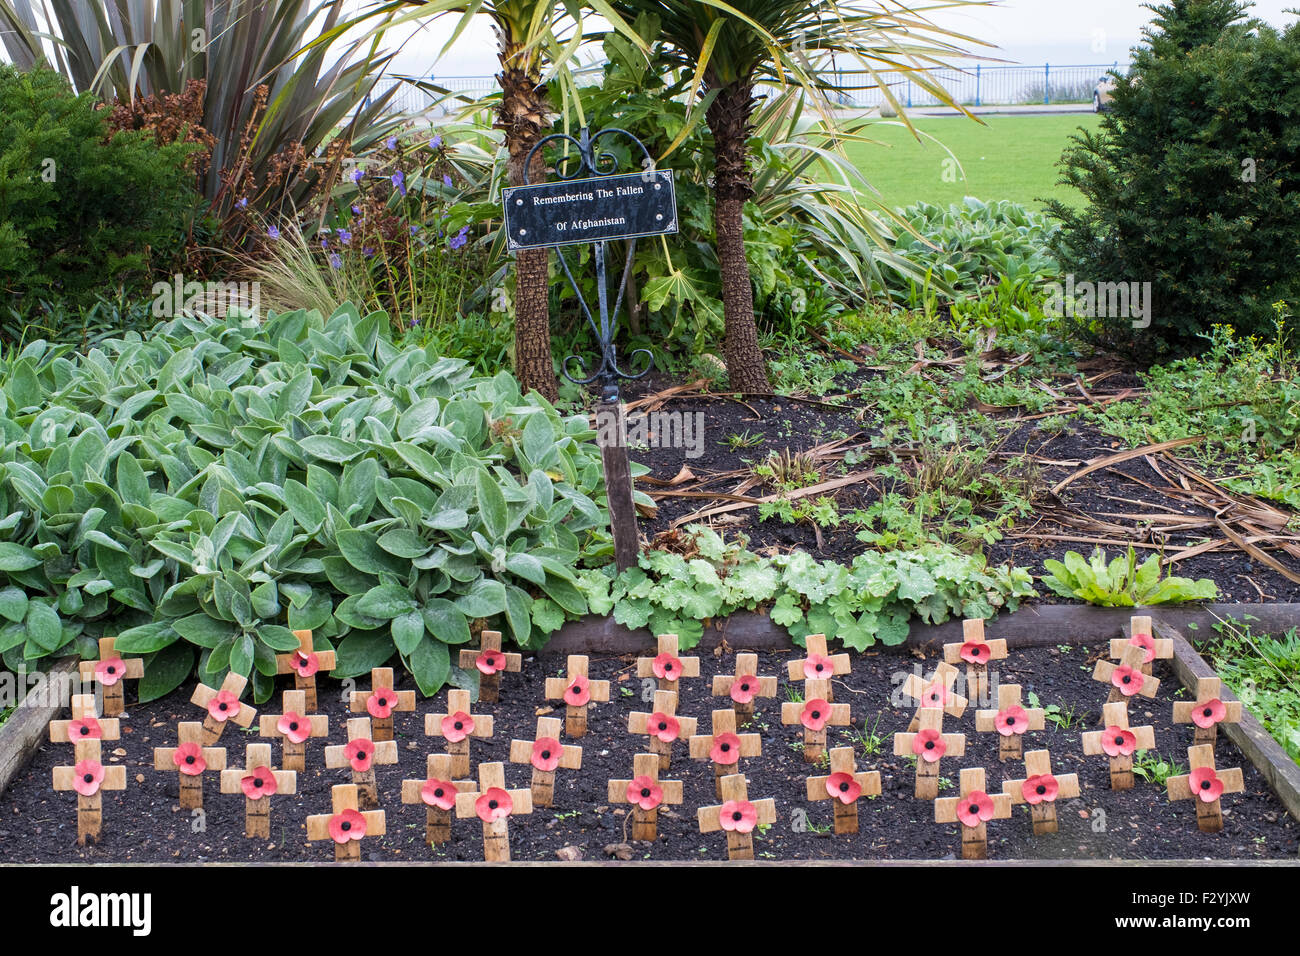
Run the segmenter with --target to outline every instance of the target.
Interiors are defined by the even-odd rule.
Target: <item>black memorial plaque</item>
[[[547,247],[676,233],[678,229],[673,175],[671,169],[632,174],[586,178],[509,188],[503,191],[504,221],[510,249]]]

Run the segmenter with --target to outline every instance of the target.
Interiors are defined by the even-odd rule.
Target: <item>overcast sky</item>
[[[1005,0],[996,6],[963,12],[938,12],[933,18],[941,25],[998,45],[998,50],[985,52],[1014,62],[1030,64],[1106,64],[1128,60],[1128,49],[1139,42],[1142,28],[1152,16],[1137,0]],[[396,61],[395,72],[423,75],[487,75],[496,72],[495,38],[485,17],[465,34],[440,62],[434,62],[451,31],[452,18],[445,18],[411,37]],[[1282,11],[1300,6],[1300,0],[1259,0],[1252,12],[1256,17],[1281,27],[1297,18]]]

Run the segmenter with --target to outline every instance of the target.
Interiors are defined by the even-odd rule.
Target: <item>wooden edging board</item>
[[[1107,608],[1084,605],[1027,605],[988,621],[990,634],[1005,639],[1011,647],[1053,646],[1059,644],[1091,643],[1117,636],[1133,615],[1159,616],[1168,625],[1186,630],[1190,624],[1207,634],[1218,619],[1255,617],[1257,630],[1286,630],[1300,625],[1300,604],[1198,604],[1179,607],[1131,608]],[[608,617],[590,616],[565,624],[537,654],[543,655],[580,654],[618,656],[643,652],[655,646],[655,638],[647,629],[629,630]],[[774,624],[763,612],[738,612],[728,617],[707,621],[699,647],[703,651],[711,650],[724,640],[731,648],[751,650],[789,650],[795,646],[784,627]],[[963,640],[961,619],[955,618],[937,626],[912,622],[906,647],[934,647]]]
[[[1241,751],[1260,772],[1293,818],[1300,822],[1300,767],[1273,738],[1243,703],[1241,722],[1223,723],[1220,729]],[[1157,616],[1151,623],[1157,637],[1171,639],[1174,655],[1171,663],[1178,679],[1194,695],[1198,678],[1217,676],[1212,666],[1206,662],[1178,630]],[[1239,699],[1226,685],[1219,691],[1224,701],[1235,701]]]
[[[0,725],[0,794],[4,791],[15,775],[23,768],[34,751],[46,738],[49,722],[56,717],[65,705],[61,694],[55,694],[52,701],[44,694],[35,694],[21,701],[4,724]],[[64,659],[57,664],[47,673],[52,685],[56,687],[61,684],[64,677],[71,678],[76,674],[77,663],[76,659]]]

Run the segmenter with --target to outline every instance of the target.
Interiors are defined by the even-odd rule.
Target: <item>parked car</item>
[[[1093,100],[1093,113],[1101,113],[1109,110],[1113,99],[1113,94],[1116,86],[1114,77],[1107,75],[1100,78],[1094,89]]]

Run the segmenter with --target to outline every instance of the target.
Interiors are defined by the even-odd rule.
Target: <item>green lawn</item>
[[[982,200],[1010,199],[1039,208],[1047,198],[1057,198],[1075,205],[1083,199],[1073,188],[1057,185],[1059,174],[1055,166],[1072,133],[1080,126],[1095,130],[1099,119],[1091,114],[1068,114],[1064,115],[986,116],[983,126],[968,118],[923,118],[912,121],[920,132],[931,135],[951,150],[961,167],[955,167],[944,148],[923,136],[919,142],[898,120],[879,120],[863,133],[877,142],[850,144],[848,154],[879,193],[883,202],[890,207],[904,206],[921,200],[945,206],[971,194]]]

